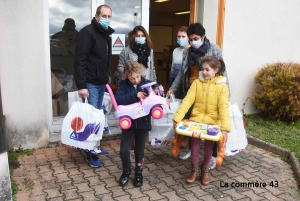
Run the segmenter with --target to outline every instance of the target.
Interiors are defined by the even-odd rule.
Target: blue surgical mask
[[[180,45],[182,47],[186,45],[187,44],[187,40],[185,39],[178,39],[177,41],[178,45]]]
[[[145,44],[146,41],[146,37],[135,37],[135,42],[139,44]]]
[[[100,18],[99,22],[100,26],[101,26],[105,29],[107,29],[110,24],[110,20],[105,18]]]

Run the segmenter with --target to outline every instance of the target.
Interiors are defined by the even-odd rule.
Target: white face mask
[[[203,43],[201,39],[195,41],[191,41],[190,43],[191,45],[194,49],[198,49]]]

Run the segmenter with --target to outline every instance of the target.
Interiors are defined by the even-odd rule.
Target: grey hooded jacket
[[[122,80],[122,76],[124,68],[125,63],[129,60],[137,61],[138,59],[138,55],[133,52],[130,47],[131,46],[126,46],[121,52],[119,56],[118,71],[118,81]],[[148,68],[145,68],[144,66],[144,77],[149,80],[152,81],[157,81],[156,73],[154,63],[153,50],[152,48],[149,56],[148,59]]]

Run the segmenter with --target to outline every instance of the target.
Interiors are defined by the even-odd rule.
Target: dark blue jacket
[[[115,98],[118,105],[127,105],[135,103],[141,100],[137,97],[137,93],[143,91],[140,87],[141,86],[145,84],[152,82],[142,77],[140,84],[137,85],[136,90],[135,88],[131,82],[127,79],[121,81],[118,89],[117,89]],[[132,119],[132,124],[130,128],[128,129],[138,129],[149,130],[149,132],[152,128],[151,123],[151,116],[149,113],[149,115],[133,120]]]

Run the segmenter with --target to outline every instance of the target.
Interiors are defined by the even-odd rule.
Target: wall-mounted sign
[[[122,51],[125,46],[125,34],[112,34],[112,54],[114,55],[118,55]]]

